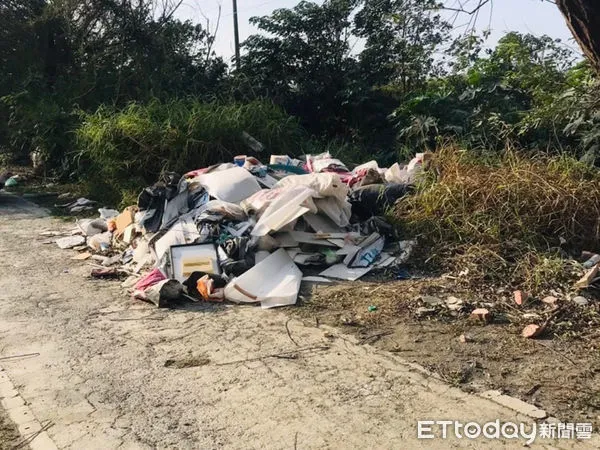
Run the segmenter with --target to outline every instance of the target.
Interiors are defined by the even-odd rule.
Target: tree
[[[553,146],[565,125],[554,126],[554,108],[565,91],[571,87],[570,73],[574,60],[574,55],[558,42],[547,36],[538,37],[531,35],[512,32],[504,36],[495,48],[485,57],[474,57],[463,46],[471,47],[471,40],[456,43],[454,51],[462,61],[459,65],[461,70],[449,76],[429,79],[424,92],[415,94],[400,106],[395,113],[402,143],[411,144],[416,140],[434,147],[436,136],[443,135],[457,136],[466,144],[490,150],[503,148],[507,140],[526,148],[546,148],[550,142]]]
[[[400,86],[405,93],[423,85],[426,79],[432,75],[438,73],[439,63],[435,59],[435,51],[449,39],[450,24],[444,21],[437,11],[440,6],[436,0],[370,0],[364,2],[363,8],[355,15],[356,34],[366,40],[365,48],[360,57],[362,69],[371,84],[378,85],[391,83]]]
[[[344,109],[353,85],[359,77],[354,75],[356,71],[356,60],[351,56],[350,39],[352,31],[350,17],[355,5],[353,0],[327,0],[321,5],[306,1],[301,2],[293,8],[275,10],[271,16],[251,18],[251,22],[264,33],[251,35],[243,44],[242,73],[257,94],[269,97],[285,107],[289,112],[302,118],[305,124],[316,134],[327,132],[334,134],[343,128]]]
[[[563,15],[575,39],[590,62],[591,66],[598,72],[600,72],[600,4],[595,0],[541,0],[556,4]],[[483,7],[493,2],[493,0],[470,0],[454,1],[446,0],[444,3],[444,8],[459,13],[465,13],[476,18]]]
[[[12,148],[24,159],[32,149],[38,149],[56,163],[63,159],[66,152],[72,147],[70,128],[77,122],[77,110],[91,111],[103,104],[121,106],[131,101],[147,101],[153,98],[168,99],[173,97],[191,95],[213,99],[225,74],[226,64],[212,52],[214,36],[200,25],[176,20],[173,15],[181,2],[172,0],[6,0],[0,3],[0,62],[3,69],[0,73],[0,146]]]
[[[596,0],[556,0],[557,5],[564,16],[571,31],[588,59],[596,71],[600,72],[600,3]]]

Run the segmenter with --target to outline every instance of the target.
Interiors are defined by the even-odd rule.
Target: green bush
[[[265,145],[265,153],[256,156],[265,162],[271,153],[300,154],[306,140],[304,133],[297,121],[272,103],[264,101],[257,101],[246,104],[203,103],[196,100],[176,100],[165,103],[156,100],[145,104],[133,103],[121,110],[102,107],[92,114],[83,114],[81,126],[76,131],[79,161],[82,173],[90,183],[93,192],[102,192],[107,201],[121,200],[121,190],[130,190],[154,183],[162,171],[182,173],[232,159],[236,154],[252,154],[241,135],[245,131]]]
[[[4,125],[0,127],[0,148],[9,161],[19,164],[30,164],[30,155],[33,150],[39,152],[44,164],[44,174],[50,176],[56,176],[63,179],[72,173],[71,159],[73,151],[73,130],[76,126],[78,118],[76,112],[63,106],[51,96],[36,98],[34,94],[26,91],[17,94],[0,97],[0,120],[5,119]]]
[[[525,155],[510,151],[485,157],[451,146],[439,149],[433,158],[428,174],[417,187],[415,194],[398,203],[394,214],[406,235],[418,236],[429,261],[428,269],[437,261],[446,269],[458,272],[468,269],[468,278],[475,285],[482,282],[496,281],[524,287],[534,294],[561,277],[572,275],[566,270],[551,271],[559,267],[561,251],[568,250],[576,254],[581,250],[600,251],[600,173],[594,168],[580,162],[569,156]]]

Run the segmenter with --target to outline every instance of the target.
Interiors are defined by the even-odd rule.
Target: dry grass
[[[597,170],[568,157],[526,156],[510,151],[499,156],[484,158],[447,146],[436,153],[431,169],[413,196],[399,203],[395,211],[395,217],[407,233],[419,236],[428,263],[459,271],[468,269],[469,280],[476,283],[501,281],[536,292],[548,287],[547,282],[569,281],[579,273],[565,257],[565,251],[596,250],[600,249],[600,175]]]

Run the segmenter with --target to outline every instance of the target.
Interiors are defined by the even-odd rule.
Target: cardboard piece
[[[115,232],[117,236],[122,236],[128,226],[134,223],[134,217],[137,210],[137,206],[131,206],[124,209],[122,213],[115,218],[116,224],[116,230]]]
[[[72,260],[86,260],[93,256],[92,255],[92,254],[88,252],[85,252],[80,254],[71,257]]]

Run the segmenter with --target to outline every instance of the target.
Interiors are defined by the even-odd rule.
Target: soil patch
[[[528,299],[521,307],[515,304],[511,292],[500,289],[476,292],[466,290],[451,280],[439,278],[385,283],[345,283],[328,287],[316,287],[298,313],[320,323],[341,327],[357,336],[363,344],[371,344],[380,349],[402,355],[407,360],[424,366],[443,380],[466,391],[475,392],[497,389],[544,409],[552,416],[568,421],[600,423],[600,353],[598,345],[600,305],[592,301],[584,307],[567,300],[561,300],[553,307],[537,299]],[[528,324],[542,324],[548,320],[549,324],[540,339],[525,339],[521,333]],[[471,317],[471,312],[478,307],[488,308],[492,316],[491,322],[486,324]]]

